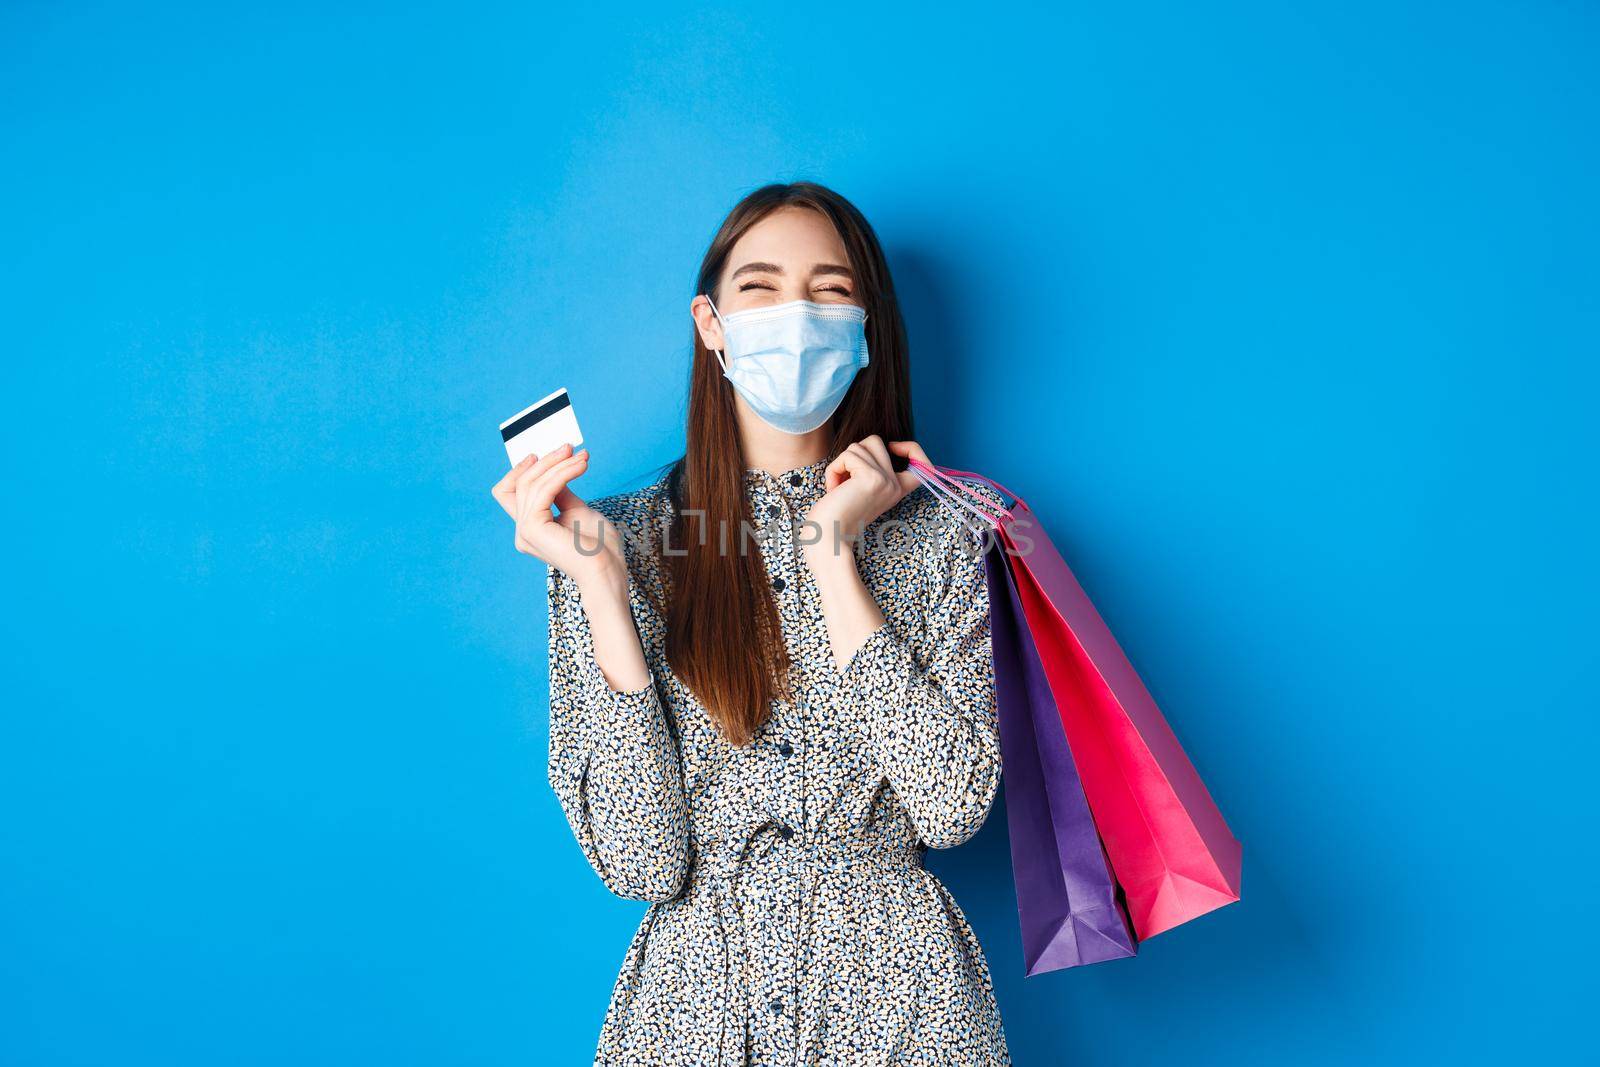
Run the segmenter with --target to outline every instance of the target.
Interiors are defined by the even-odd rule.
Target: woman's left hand
[[[860,535],[864,528],[920,484],[920,480],[912,470],[897,472],[892,467],[891,454],[915,459],[925,464],[929,462],[922,448],[914,441],[885,442],[879,435],[872,435],[847,447],[825,470],[825,493],[808,512],[807,520],[820,526],[820,539],[804,547],[809,558],[820,561],[835,556],[851,556],[849,542]],[[816,537],[816,531],[808,531],[809,536]]]

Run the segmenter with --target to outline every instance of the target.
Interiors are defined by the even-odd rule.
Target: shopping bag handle
[[[933,476],[943,476],[944,480],[965,494],[976,498],[982,502],[984,507],[994,506],[957,479],[961,477],[970,477],[990,486],[1014,501],[1015,506],[1027,509],[1028,505],[1019,495],[1007,489],[997,481],[981,474],[949,467],[925,464],[913,458],[908,461],[911,467]],[[1002,509],[1008,518],[1011,514],[1010,509]]]
[[[998,529],[1004,520],[1012,518],[1010,511],[1003,505],[995,505],[965,484],[944,474],[937,469],[916,461],[910,461],[909,469],[941,500],[941,504],[947,507],[963,508],[980,516],[990,525]]]
[[[935,497],[941,508],[951,513],[959,524],[970,529],[973,523],[961,509],[978,516],[987,528],[1000,529],[1002,519],[990,510],[994,506],[984,499],[980,508],[969,500],[959,496],[943,480],[928,472],[924,465],[913,463],[909,469]]]

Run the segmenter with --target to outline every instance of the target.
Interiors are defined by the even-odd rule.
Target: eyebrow
[[[786,273],[780,265],[764,262],[750,262],[741,266],[730,275],[730,281],[748,273],[768,273],[782,275]],[[831,274],[840,275],[853,279],[853,271],[846,265],[824,263],[813,265],[812,274]]]

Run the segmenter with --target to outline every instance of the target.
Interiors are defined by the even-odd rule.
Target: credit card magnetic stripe
[[[524,430],[540,422],[559,411],[569,407],[571,403],[569,395],[564,390],[561,394],[541,404],[502,427],[502,440],[508,442]]]

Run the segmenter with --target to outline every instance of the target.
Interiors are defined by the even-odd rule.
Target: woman
[[[927,458],[913,440],[905,333],[884,256],[870,225],[849,202],[825,187],[806,182],[760,188],[735,206],[706,252],[697,280],[686,452],[651,486],[584,503],[567,484],[587,470],[588,454],[565,447],[509,471],[494,493],[517,522],[516,547],[549,563],[551,709],[549,778],[583,853],[613,893],[652,902],[627,952],[599,1037],[596,1064],[994,1065],[1010,1062],[984,955],[957,903],[921,863],[924,849],[956,846],[977,831],[990,809],[1000,773],[986,587],[979,545],[893,457]]]

